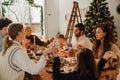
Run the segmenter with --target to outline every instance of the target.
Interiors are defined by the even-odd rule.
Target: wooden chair
[[[99,80],[117,80],[117,75],[119,72],[119,70],[118,69],[112,70],[114,69],[106,69],[108,70],[103,70],[102,72]]]

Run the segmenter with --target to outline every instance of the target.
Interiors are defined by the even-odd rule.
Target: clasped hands
[[[117,59],[117,55],[113,52],[111,51],[106,51],[103,57],[103,58],[107,60],[111,58],[116,59]]]
[[[45,55],[50,54],[54,56],[54,57],[58,57],[58,49],[55,47],[53,46],[47,49],[48,50],[43,51],[43,55],[47,56]]]

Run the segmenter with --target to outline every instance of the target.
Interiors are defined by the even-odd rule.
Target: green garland
[[[40,14],[41,19],[40,23],[41,27],[41,31],[43,32],[41,32],[43,36],[44,31],[42,30],[44,30],[43,27],[43,7],[34,3],[34,0],[25,0],[28,1],[29,5],[32,7],[40,8],[41,10],[40,9],[41,15]],[[12,5],[19,0],[10,0],[2,2],[2,16],[5,17],[5,15],[6,11],[4,7],[7,6],[7,7]]]

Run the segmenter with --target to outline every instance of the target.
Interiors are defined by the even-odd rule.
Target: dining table
[[[52,71],[48,71],[50,70],[48,69],[50,65],[51,69],[52,69],[52,65],[51,61],[49,65],[49,62],[48,63],[49,59],[47,59],[47,63],[45,67],[43,67],[45,68],[41,70],[38,75],[30,75],[32,76],[32,80],[53,80],[52,75]],[[60,50],[59,57],[60,57],[62,62],[60,63],[64,63],[64,60],[69,61],[67,63],[72,61],[69,60],[73,60],[71,59],[75,58],[75,55],[74,53],[73,55],[71,50],[69,55],[68,52],[69,51],[66,51]],[[32,60],[36,63],[37,63],[38,59],[33,58]],[[38,53],[36,57],[40,57],[42,55],[38,55]],[[74,57],[73,58],[73,56],[74,56]],[[76,60],[77,59],[75,59],[75,60]],[[71,63],[70,62],[70,64],[71,64]],[[68,67],[69,67],[69,66],[68,65]]]
[[[69,63],[70,62],[70,65],[72,61],[75,61],[76,62],[77,60],[75,59],[77,55],[76,54],[75,52],[73,52],[73,50],[70,51],[63,51],[63,50],[60,50],[60,52],[59,52],[59,56],[61,58],[61,65],[62,63],[65,63],[65,65],[64,66],[66,66],[66,63]],[[32,75],[32,80],[53,80],[53,78],[52,78],[52,71],[50,71],[48,70],[48,66],[50,66],[48,65],[49,64],[49,62],[47,62],[47,65],[44,67],[44,69],[41,70],[38,75]],[[117,77],[117,75],[119,71],[118,69],[108,69],[108,70],[103,70],[101,74],[100,80],[109,80],[110,78],[113,77],[113,80],[116,80]],[[36,64],[37,60],[35,60],[33,59],[33,60]],[[98,63],[99,62],[99,60],[96,60],[96,63]],[[64,60],[67,60],[68,62],[65,63],[65,61]],[[69,69],[70,67],[69,65],[67,69]],[[51,67],[53,66],[50,63]],[[67,70],[67,73],[68,73],[68,70]],[[71,61],[71,60],[73,60]],[[75,64],[75,63],[74,63]],[[52,68],[51,68],[52,69]]]
[[[46,72],[46,67],[40,71],[38,75],[30,75],[32,79],[33,80],[53,80],[52,77],[52,73],[50,73]],[[31,80],[31,79],[30,78],[30,80]]]

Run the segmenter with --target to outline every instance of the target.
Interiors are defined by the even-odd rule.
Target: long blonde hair
[[[5,55],[6,50],[13,44],[13,40],[15,40],[18,34],[18,32],[21,32],[23,28],[23,25],[19,24],[11,24],[8,29],[8,34],[4,39],[4,43],[2,53],[2,55]]]

